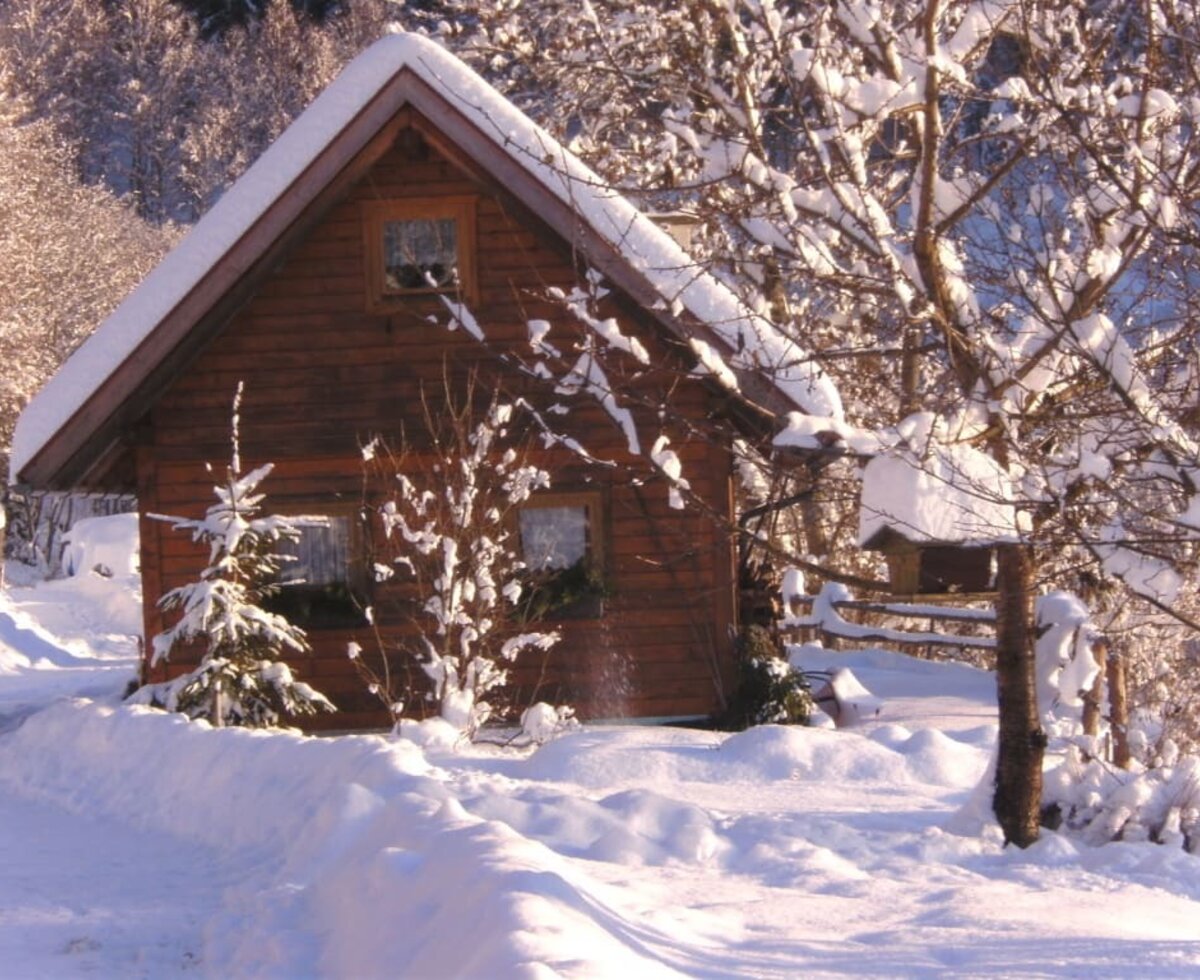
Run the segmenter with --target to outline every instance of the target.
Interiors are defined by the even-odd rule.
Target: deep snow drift
[[[367,736],[312,739],[282,732],[221,731],[118,701],[136,656],[136,580],[87,574],[0,595],[0,971],[6,976],[455,976],[810,976],[848,974],[1195,974],[1200,968],[1200,858],[1143,842],[1090,848],[1051,832],[1030,851],[1005,850],[971,802],[995,737],[993,679],[981,671],[880,652],[805,652],[813,666],[847,665],[885,703],[879,717],[851,730],[761,728],[738,734],[628,727],[586,728],[534,750],[449,745],[435,726],[414,727],[402,741]]]

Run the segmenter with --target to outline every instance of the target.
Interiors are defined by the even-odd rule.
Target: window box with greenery
[[[365,206],[364,213],[367,307],[370,312],[387,312],[396,308],[405,299],[451,293],[471,302],[477,301],[475,265],[475,198],[458,196],[424,199],[374,201]]]
[[[517,515],[522,558],[526,568],[519,615],[526,621],[566,619],[595,619],[603,616],[605,601],[610,593],[604,574],[603,500],[599,491],[538,494],[520,509]]]
[[[290,520],[299,533],[297,539],[282,542],[278,550],[282,559],[276,589],[266,602],[268,608],[307,630],[363,626],[366,622],[364,610],[368,604],[362,525],[359,513],[353,508],[321,506],[324,513],[303,513],[292,515]]]

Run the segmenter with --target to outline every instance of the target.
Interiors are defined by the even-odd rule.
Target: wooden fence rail
[[[785,639],[802,642],[819,639],[824,645],[835,648],[839,643],[880,644],[909,653],[928,656],[958,651],[957,659],[988,668],[994,667],[996,617],[991,596],[974,595],[938,597],[938,602],[852,600],[842,586],[827,586],[817,595],[795,595],[785,602],[791,613],[779,623]],[[1096,634],[1090,644],[1090,651],[1099,669],[1092,688],[1084,696],[1082,723],[1085,734],[1103,737],[1100,752],[1120,769],[1129,767],[1131,754],[1128,738],[1129,714],[1124,658],[1114,654],[1105,638]],[[928,623],[929,629],[898,628],[882,624],[887,621]],[[950,633],[935,628],[938,623],[946,623],[958,628],[974,628],[974,633]],[[962,602],[962,606],[944,607],[942,602]],[[1107,732],[1101,724],[1102,718],[1108,722]],[[967,607],[968,602],[987,608]]]
[[[818,639],[825,645],[834,647],[845,642],[879,644],[896,647],[906,652],[961,651],[973,662],[986,659],[995,648],[995,613],[993,608],[948,607],[930,602],[877,601],[848,599],[843,590],[826,588],[819,595],[791,596],[788,602],[790,613],[780,624],[783,632],[802,642]],[[963,596],[958,601],[985,602],[991,597]],[[953,632],[938,628],[942,622],[958,629]],[[924,629],[913,628],[913,620],[929,626]]]

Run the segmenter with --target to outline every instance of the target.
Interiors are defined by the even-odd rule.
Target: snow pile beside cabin
[[[732,368],[764,375],[799,408],[810,414],[840,420],[844,412],[838,391],[809,355],[708,273],[702,271],[671,237],[458,59],[428,38],[402,32],[379,40],[347,66],[338,77],[229,190],[131,296],[76,351],[21,414],[13,440],[10,472],[18,475],[49,440],[85,406],[92,395],[139,349],[149,346],[154,328],[186,301],[217,264],[298,181],[320,154],[397,75],[409,70],[454,105],[478,130],[493,140],[544,187],[569,206],[649,281],[673,317],[688,312],[724,344],[723,353],[697,337],[693,345],[702,369],[730,388],[738,385]]]
[[[139,576],[139,543],[138,516],[136,512],[79,519],[63,537],[62,568],[70,576],[93,571],[105,577],[129,578]]]
[[[17,587],[13,569],[28,573],[28,567],[12,561],[6,571],[7,588],[0,588],[0,731],[54,698],[119,693],[135,678],[140,649],[139,640],[143,625],[140,580],[137,570],[139,537],[136,515],[121,514],[80,520],[69,530],[67,550],[73,570],[71,577],[37,582],[35,586]]]

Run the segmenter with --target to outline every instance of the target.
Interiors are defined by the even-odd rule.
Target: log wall
[[[439,392],[447,375],[459,383],[469,373],[545,404],[546,393],[497,360],[507,351],[528,355],[527,320],[540,317],[555,324],[550,340],[568,350],[580,331],[542,293],[547,286],[574,287],[580,278],[571,250],[497,192],[470,179],[455,162],[409,140],[390,151],[281,263],[218,337],[160,397],[141,430],[137,454],[148,637],[164,628],[153,602],[163,591],[195,579],[206,559],[189,539],[145,515],[155,512],[198,517],[213,501],[212,487],[229,458],[230,404],[238,382],[245,384],[240,430],[245,468],[270,460],[276,469],[264,484],[268,509],[320,511],[322,504],[362,505],[364,482],[360,446],[377,433],[395,442],[403,428],[410,441],[421,431],[421,392]],[[593,454],[621,462],[615,470],[584,466],[563,451],[541,453],[557,490],[601,489],[607,508],[606,574],[613,590],[601,619],[562,621],[563,641],[542,660],[534,656],[511,672],[513,698],[519,707],[536,699],[573,703],[584,717],[653,717],[707,715],[719,709],[732,681],[729,630],[734,617],[732,551],[727,533],[703,513],[670,509],[666,483],[626,451],[624,435],[589,396],[577,396],[565,428]],[[491,341],[488,347],[446,326],[446,313],[437,297],[413,297],[385,314],[369,314],[364,269],[363,211],[373,200],[476,194],[478,303],[473,306]],[[377,642],[367,629],[312,630],[313,654],[294,666],[342,709],[324,724],[337,729],[383,725],[386,719],[345,656],[350,639],[372,652]],[[694,379],[681,382],[682,356],[646,317],[615,295],[609,311],[651,351],[653,365],[635,383],[651,402],[670,386],[674,410],[701,421],[715,410],[713,395]],[[724,449],[669,423],[665,426],[694,490],[719,514],[729,514],[730,459]],[[376,586],[372,598],[395,670],[410,669],[404,622],[389,616],[389,586]],[[638,415],[643,438],[663,428],[648,411]],[[186,670],[188,657],[179,655],[151,680]],[[638,486],[629,477],[635,471],[648,478]]]

